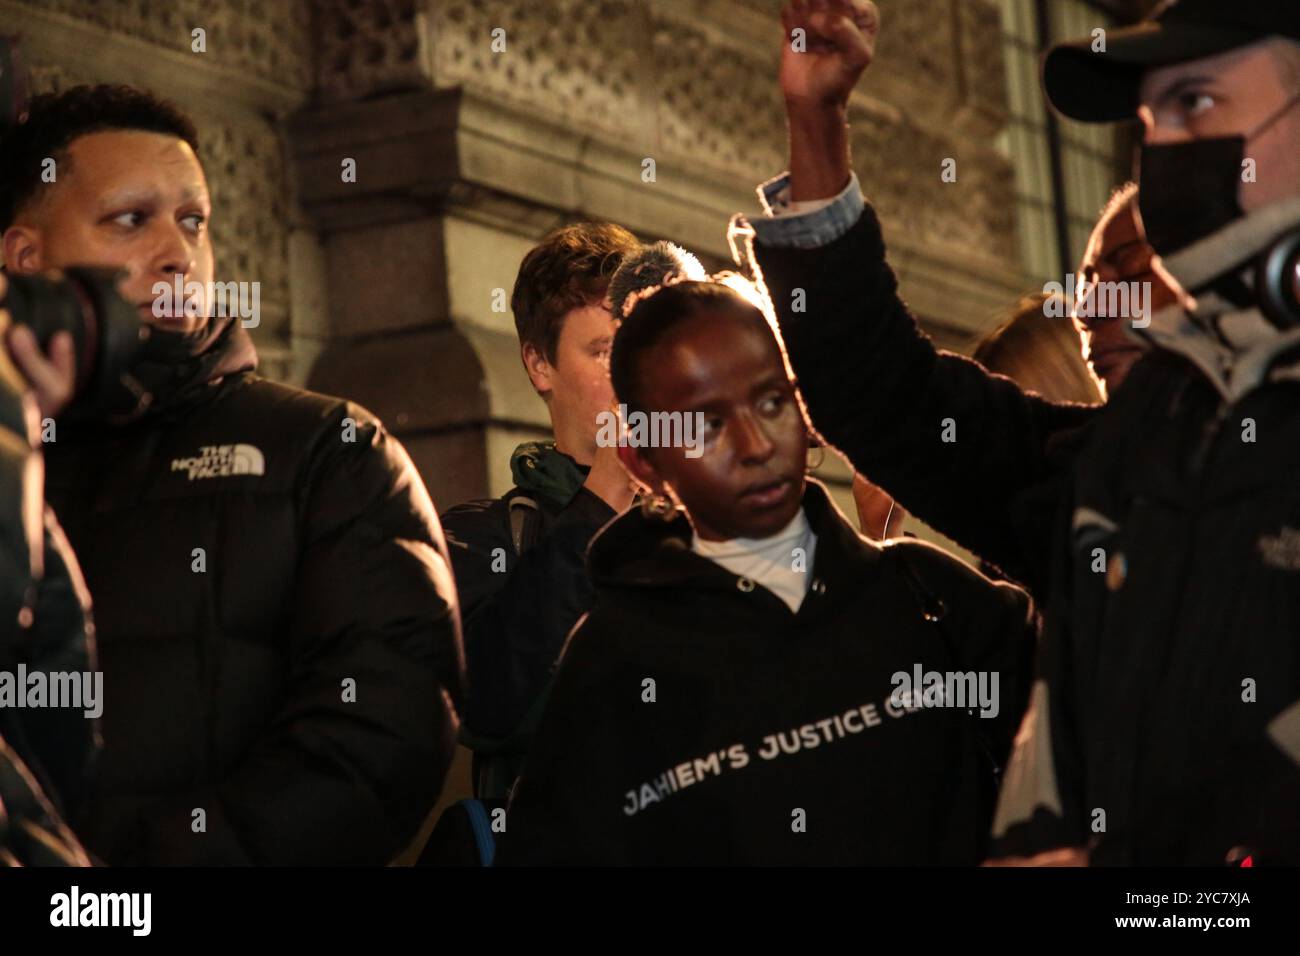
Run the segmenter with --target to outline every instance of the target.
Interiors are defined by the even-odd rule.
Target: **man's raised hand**
[[[874,58],[876,41],[880,26],[880,16],[876,4],[870,0],[791,0],[782,11],[782,22],[785,33],[780,71],[780,84],[787,103],[819,107],[846,105],[854,86]]]

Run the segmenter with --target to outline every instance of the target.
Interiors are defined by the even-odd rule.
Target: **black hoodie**
[[[405,847],[435,803],[451,756],[463,668],[452,578],[439,525],[424,485],[405,452],[374,417],[354,404],[260,379],[252,371],[256,356],[244,328],[232,321],[196,336],[190,355],[151,356],[158,398],[141,420],[119,427],[59,421],[56,441],[46,446],[49,497],[81,562],[93,598],[104,681],[102,770],[88,809],[75,824],[90,848],[110,863],[263,864],[384,863]]]
[[[947,553],[911,539],[878,546],[858,536],[817,483],[808,482],[804,499],[805,514],[818,540],[808,594],[796,615],[776,595],[691,551],[691,527],[683,514],[664,522],[633,509],[606,527],[592,543],[589,559],[597,603],[570,638],[534,744],[511,803],[498,859],[501,863],[974,864],[982,855],[991,814],[991,765],[1004,759],[1025,704],[1034,637],[1029,598],[1014,586],[993,583]],[[984,719],[957,708],[895,706],[893,674],[921,670],[999,672],[998,713]]]

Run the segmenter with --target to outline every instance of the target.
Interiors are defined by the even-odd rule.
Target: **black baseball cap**
[[[1190,61],[1218,54],[1276,35],[1300,40],[1300,3],[1295,0],[1166,0],[1145,20],[1131,27],[1105,31],[1105,52],[1094,51],[1094,37],[1059,44],[1047,52],[1043,64],[1043,83],[1048,100],[1064,116],[1086,122],[1110,122],[1135,118],[1141,79],[1147,69]]]

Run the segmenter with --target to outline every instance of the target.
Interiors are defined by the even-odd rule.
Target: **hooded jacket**
[[[47,451],[49,496],[78,555],[94,600],[104,685],[102,765],[92,799],[78,826],[91,849],[112,864],[383,864],[404,848],[436,801],[452,753],[463,668],[453,583],[439,524],[423,484],[404,450],[369,413],[354,404],[260,379],[251,340],[238,322],[214,322],[171,364],[157,363],[158,399],[139,421],[118,426],[63,422]]]
[[[597,600],[568,643],[532,749],[513,795],[498,855],[499,863],[647,864],[976,863],[981,857],[991,811],[992,762],[1004,756],[1024,705],[1034,635],[1027,596],[1013,585],[995,584],[937,548],[910,540],[878,546],[856,535],[819,484],[808,482],[804,508],[817,542],[808,593],[796,614],[775,594],[691,551],[691,524],[680,511],[668,522],[632,509],[607,526],[592,543],[589,562]],[[998,674],[996,714],[978,718],[957,707],[917,707],[894,680],[895,673],[972,671]]]
[[[1254,311],[1244,269],[1276,235],[1300,224],[1300,202],[1264,211],[1165,262],[1198,297],[1198,312],[1162,311],[1143,334],[1152,347],[1104,408],[1054,405],[963,358],[936,350],[900,300],[877,218],[870,208],[837,240],[815,249],[783,249],[754,242],[751,261],[764,277],[793,369],[818,432],[920,519],[1023,581],[1047,607],[1041,679],[1007,776],[995,831],[1008,853],[1088,845],[1095,863],[1222,863],[1239,848],[1259,859],[1300,860],[1300,528],[1300,376],[1296,332],[1279,332]],[[806,313],[787,308],[795,288],[806,290]],[[943,420],[951,418],[957,441],[938,441]]]

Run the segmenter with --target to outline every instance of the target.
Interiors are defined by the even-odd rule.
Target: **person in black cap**
[[[1044,59],[1044,83],[1049,100],[1062,114],[1087,123],[1140,118],[1146,130],[1141,159],[1140,207],[1147,238],[1161,255],[1174,254],[1245,214],[1300,194],[1300,19],[1300,5],[1262,0],[1228,3],[1217,0],[1172,0],[1156,10],[1151,19],[1126,30],[1056,46]]]
[[[1045,83],[1056,107],[1083,119],[1145,119],[1140,214],[1175,303],[1127,329],[1147,350],[1104,407],[1054,405],[962,357],[936,350],[900,299],[876,214],[865,202],[849,161],[847,119],[849,95],[873,56],[880,14],[867,0],[790,4],[783,25],[806,30],[806,53],[786,42],[780,71],[791,131],[791,171],[761,188],[766,216],[734,224],[777,312],[782,339],[814,425],[824,439],[916,516],[1025,584],[1046,608],[1041,673],[1004,782],[995,832],[1000,853],[1079,862],[1131,864],[1300,861],[1300,537],[1300,308],[1295,304],[1294,254],[1300,243],[1296,58],[1300,5],[1254,2],[1167,5],[1147,24],[1057,49],[1047,57]]]

